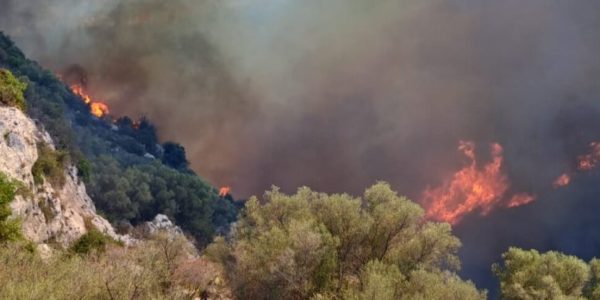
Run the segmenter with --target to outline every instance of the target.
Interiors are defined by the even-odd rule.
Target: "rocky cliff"
[[[38,145],[44,145],[53,149],[54,145],[50,136],[33,121],[18,109],[10,107],[0,107],[0,165],[0,171],[11,178],[22,182],[28,192],[24,194],[17,196],[11,204],[14,217],[22,219],[22,231],[25,237],[36,243],[55,243],[59,245],[66,246],[88,231],[91,226],[114,238],[119,238],[108,221],[97,214],[94,204],[87,194],[84,186],[77,176],[77,169],[71,165],[64,167],[64,185],[51,184],[48,180],[35,184],[32,168],[38,159]]]

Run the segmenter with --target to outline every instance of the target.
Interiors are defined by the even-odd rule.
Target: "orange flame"
[[[534,197],[528,194],[524,193],[520,193],[516,195],[515,195],[510,199],[506,205],[508,208],[512,208],[528,204],[534,201],[535,199]]]
[[[600,161],[600,142],[592,142],[591,144],[590,142],[591,153],[583,155],[578,156],[578,164],[577,166],[578,170],[583,171],[587,171],[591,170],[597,166],[597,165]]]
[[[109,113],[109,109],[106,104],[98,101],[93,101],[91,97],[86,93],[82,86],[77,84],[74,84],[69,87],[73,93],[78,96],[89,106],[91,114],[99,118]]]
[[[465,214],[478,210],[485,215],[501,202],[509,187],[508,179],[501,171],[503,161],[502,146],[496,143],[492,144],[490,148],[492,160],[480,168],[477,164],[475,152],[475,146],[473,142],[460,141],[458,150],[470,159],[470,164],[454,174],[451,179],[445,182],[439,187],[433,189],[427,188],[423,193],[423,202],[426,209],[426,216],[429,218],[454,224],[458,223]],[[532,202],[535,197],[525,194],[518,194],[509,200],[507,207],[515,207]]]
[[[219,188],[219,197],[225,197],[230,194],[231,188],[226,186]]]
[[[569,185],[570,181],[571,181],[571,177],[569,174],[565,173],[562,174],[553,181],[553,186],[554,188],[558,188],[563,187]]]

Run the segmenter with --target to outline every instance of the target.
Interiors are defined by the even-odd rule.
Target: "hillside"
[[[19,181],[28,192],[17,195],[11,205],[14,217],[22,221],[22,234],[29,240],[36,243],[55,243],[67,247],[88,231],[89,225],[113,238],[118,238],[110,224],[103,218],[97,214],[94,204],[87,194],[84,186],[77,176],[77,170],[66,161],[58,173],[50,174],[51,169],[46,166],[38,168],[54,152],[54,145],[48,134],[38,129],[32,120],[27,117],[18,109],[9,107],[0,107],[0,131],[4,137],[0,143],[0,171],[11,180]],[[38,174],[37,169],[43,170]]]
[[[91,198],[100,212],[122,233],[128,233],[133,226],[152,219],[158,214],[165,214],[201,245],[208,244],[216,232],[227,232],[230,223],[236,218],[238,208],[230,195],[219,197],[215,188],[189,170],[184,148],[175,143],[159,141],[152,123],[146,119],[134,121],[126,117],[114,119],[110,116],[97,117],[91,114],[88,105],[54,74],[40,67],[37,63],[26,58],[8,37],[0,32],[0,67],[10,71],[28,86],[25,91],[26,113],[48,132],[54,143],[56,150],[64,152],[76,166]]]

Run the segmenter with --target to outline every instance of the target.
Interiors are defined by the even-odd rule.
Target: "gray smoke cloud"
[[[501,212],[484,220],[476,216],[458,226],[469,259],[465,265],[466,275],[489,277],[489,264],[509,243],[567,250],[588,256],[590,247],[564,238],[576,234],[581,240],[596,239],[595,234],[580,230],[593,216],[579,220],[578,226],[563,227],[579,205],[591,205],[589,190],[594,190],[593,175],[580,179],[576,190],[551,191],[552,178],[573,168],[573,157],[585,151],[588,142],[600,138],[600,58],[600,1],[507,0],[503,1],[447,0],[345,0],[233,0],[211,1],[108,0],[88,1],[64,0],[32,1],[0,0],[0,26],[31,56],[58,73],[77,63],[88,72],[91,93],[109,103],[115,115],[147,116],[157,124],[161,138],[181,142],[186,148],[194,169],[216,185],[231,185],[236,195],[259,194],[273,183],[289,191],[304,184],[327,192],[359,192],[376,180],[388,180],[397,190],[418,200],[424,187],[435,186],[463,165],[465,159],[455,150],[459,140],[475,140],[483,157],[488,142],[499,142],[505,147],[506,167],[514,190],[537,194],[538,201],[529,207]],[[476,227],[505,232],[497,235],[474,233]],[[524,216],[531,223],[515,221]],[[555,230],[569,227],[559,235]]]

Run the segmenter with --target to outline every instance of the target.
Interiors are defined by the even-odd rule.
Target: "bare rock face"
[[[145,234],[150,235],[156,234],[162,232],[174,237],[175,236],[184,236],[183,231],[179,227],[172,223],[170,219],[166,215],[162,214],[157,214],[153,220],[148,222],[143,223],[141,227]]]
[[[11,204],[13,216],[22,220],[22,230],[25,237],[36,243],[44,243],[53,242],[63,246],[67,246],[89,230],[91,226],[116,239],[121,239],[107,220],[97,214],[94,204],[87,194],[83,183],[78,179],[76,167],[70,166],[65,171],[65,184],[61,187],[52,186],[49,182],[39,185],[35,185],[31,171],[38,157],[37,143],[43,143],[53,149],[54,145],[48,133],[38,128],[35,123],[18,109],[9,107],[0,107],[0,167],[0,171],[12,179],[18,180],[31,190],[31,195],[18,195]]]

